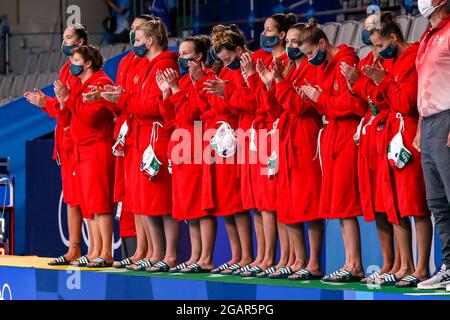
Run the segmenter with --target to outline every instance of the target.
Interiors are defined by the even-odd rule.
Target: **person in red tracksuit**
[[[76,259],[81,256],[80,244],[80,240],[82,224],[82,214],[79,200],[77,196],[77,190],[76,181],[73,175],[74,167],[73,169],[72,157],[74,145],[70,129],[70,113],[67,109],[63,112],[58,112],[59,104],[57,98],[53,98],[45,95],[41,90],[35,88],[33,92],[25,92],[24,95],[27,101],[39,107],[51,117],[57,120],[55,131],[53,158],[61,168],[61,172],[64,201],[67,205],[69,240],[69,245],[68,252],[64,255],[50,262],[49,265],[66,265],[72,262],[77,265]],[[67,28],[64,32],[61,47],[61,52],[69,58],[60,71],[59,81],[65,85],[73,76],[70,74],[69,69],[71,63],[72,51],[76,46],[82,45],[86,45],[88,41],[86,27],[77,24]],[[89,252],[92,253],[92,240],[89,246]],[[90,231],[90,225],[88,222],[88,227]]]
[[[71,117],[70,126],[75,145],[73,156],[75,164],[74,176],[78,181],[80,200],[91,220],[91,225],[93,241],[93,258],[89,258],[90,262],[87,267],[97,268],[110,267],[113,261],[112,254],[112,212],[114,208],[113,196],[114,180],[114,160],[111,150],[113,143],[114,120],[113,104],[100,98],[100,89],[107,85],[112,85],[111,79],[101,70],[103,59],[98,49],[92,46],[80,46],[74,49],[74,54],[70,68],[70,72],[75,77],[65,86],[57,80],[54,87],[62,113],[66,107],[71,111]]]
[[[418,43],[410,44],[405,41],[400,28],[395,22],[391,12],[386,12],[381,15],[381,30],[375,29],[371,31],[371,41],[377,49],[379,56],[384,59],[393,59],[392,69],[388,72],[380,66],[368,66],[363,68],[363,72],[376,84],[378,93],[375,98],[376,102],[385,101],[389,105],[389,109],[383,135],[382,147],[380,155],[382,162],[382,188],[383,202],[389,222],[393,223],[395,236],[399,248],[401,265],[395,274],[387,273],[375,282],[381,285],[403,287],[416,287],[419,282],[427,279],[432,237],[432,227],[429,210],[426,203],[425,185],[421,163],[420,154],[412,145],[416,133],[419,116],[417,108],[417,73],[415,64],[418,48]],[[411,239],[412,233],[409,217],[413,217],[415,223],[418,253],[418,262],[416,268],[414,264]]]
[[[257,69],[267,88],[263,92],[265,108],[271,113],[280,112],[278,127],[280,131],[279,168],[277,179],[278,198],[277,203],[278,220],[287,225],[289,237],[289,245],[295,250],[295,261],[285,269],[269,274],[269,278],[287,278],[291,280],[303,280],[320,279],[322,275],[320,258],[323,240],[323,222],[319,215],[319,203],[321,180],[321,175],[319,159],[315,156],[317,148],[317,137],[322,126],[321,116],[312,105],[311,100],[302,98],[297,92],[298,88],[303,84],[307,83],[316,84],[316,68],[309,63],[299,48],[299,40],[301,31],[306,25],[297,23],[289,28],[286,38],[287,52],[289,60],[287,72],[283,72],[282,65],[277,61],[271,71],[259,63]],[[309,263],[306,253],[304,222],[308,222],[308,227],[310,250],[310,256]]]
[[[213,267],[213,253],[216,234],[216,219],[211,213],[202,208],[202,180],[203,176],[202,153],[202,142],[203,134],[200,119],[201,114],[207,111],[209,107],[205,100],[201,98],[198,91],[202,86],[204,81],[215,74],[212,70],[204,68],[210,43],[209,36],[194,36],[184,39],[179,48],[179,61],[181,77],[177,70],[169,69],[157,73],[158,84],[163,94],[163,99],[160,103],[160,110],[165,113],[165,118],[172,122],[175,129],[168,150],[168,156],[172,163],[172,185],[173,217],[180,221],[184,220],[188,222],[191,242],[191,255],[188,260],[171,269],[170,272],[195,273],[210,271]]]
[[[384,125],[390,108],[385,101],[376,101],[377,88],[371,79],[364,75],[362,68],[366,66],[377,66],[380,62],[385,70],[392,70],[392,59],[382,59],[378,56],[376,48],[370,41],[370,32],[379,22],[379,15],[370,15],[366,19],[361,35],[363,43],[371,46],[372,50],[359,63],[357,67],[350,66],[345,63],[341,64],[341,72],[346,78],[353,92],[365,100],[371,106],[361,121],[355,136],[355,141],[358,145],[358,178],[360,198],[365,221],[370,222],[376,221],[383,261],[381,268],[362,280],[361,283],[372,283],[384,273],[396,273],[400,265],[399,250],[394,250],[394,239],[393,226],[388,220],[384,207],[381,189],[382,181],[380,158],[378,156],[378,147],[383,136]]]
[[[224,88],[227,83],[232,83],[237,75],[241,73],[240,66],[240,57],[247,51],[245,38],[240,30],[234,25],[227,26],[221,25],[215,25],[212,32],[212,47],[215,53],[225,66],[217,76],[210,77],[204,84],[204,90],[207,94],[207,101],[211,108],[200,116],[205,126],[205,139],[211,138],[211,145],[206,145],[203,177],[204,183],[202,191],[202,205],[205,210],[210,210],[216,216],[223,216],[229,239],[231,250],[231,259],[227,262],[212,270],[211,273],[220,273],[229,275],[253,261],[253,253],[251,233],[251,219],[249,214],[244,211],[241,194],[240,179],[240,168],[237,163],[238,155],[236,154],[238,150],[235,133],[238,128],[239,114],[230,108],[230,102],[224,98]]]
[[[120,215],[120,235],[122,239],[122,260],[114,263],[114,268],[125,268],[144,258],[147,253],[147,248],[151,248],[151,237],[144,232],[143,223],[137,221],[143,217],[140,215],[135,215],[131,210],[130,200],[134,183],[132,177],[126,175],[127,170],[132,164],[130,155],[133,148],[133,137],[131,136],[133,132],[133,119],[132,115],[124,111],[124,106],[115,102],[115,112],[116,116],[114,136],[116,140],[115,149],[115,169],[114,200],[118,205],[118,215]],[[119,63],[116,80],[116,86],[120,86],[126,90],[131,91],[135,89],[139,86],[139,75],[146,64],[146,59],[137,56],[132,49]],[[134,46],[135,31],[146,21],[154,20],[154,17],[144,14],[135,18],[131,26],[130,41],[133,50]],[[109,97],[109,91],[114,91],[115,87],[106,87],[107,92],[100,94],[108,99]],[[128,129],[123,138],[119,137],[120,131],[125,125]]]
[[[345,62],[349,65],[357,65],[359,60],[354,49],[344,44],[335,47],[330,43],[322,30],[318,28],[316,22],[313,18],[307,26],[300,31],[300,49],[307,57],[309,62],[316,66],[317,78],[316,85],[306,84],[301,86],[301,93],[310,99],[317,110],[326,117],[327,123],[319,135],[318,155],[322,169],[322,182],[320,195],[319,216],[325,219],[340,219],[341,228],[346,252],[346,259],[343,268],[323,278],[322,281],[329,282],[351,282],[360,281],[364,274],[361,256],[361,244],[359,228],[357,217],[362,215],[358,189],[357,170],[357,147],[353,140],[360,118],[366,113],[367,105],[364,100],[353,95],[350,91],[346,80],[340,72],[340,63]]]
[[[134,271],[143,270],[154,271],[153,265],[161,271],[167,271],[176,264],[177,256],[178,230],[178,221],[172,218],[171,179],[168,168],[167,150],[171,133],[160,111],[159,104],[162,94],[156,81],[156,72],[167,68],[178,69],[177,54],[168,50],[167,26],[160,20],[155,19],[154,21],[147,21],[135,31],[134,53],[146,60],[145,65],[141,67],[141,72],[138,76],[140,85],[134,90],[124,90],[120,87],[109,93],[109,99],[123,106],[125,112],[133,115],[132,131],[133,146],[130,151],[131,163],[125,174],[135,180],[131,188],[130,210],[140,216],[147,235],[151,235],[152,248],[148,248],[146,256],[141,260],[130,266]]]

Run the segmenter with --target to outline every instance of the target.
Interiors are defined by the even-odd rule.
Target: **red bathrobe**
[[[172,213],[171,183],[172,179],[168,170],[167,148],[169,143],[171,131],[165,126],[165,122],[159,110],[159,104],[162,94],[156,82],[156,71],[171,68],[178,71],[177,54],[169,51],[164,51],[151,60],[146,62],[141,68],[141,72],[138,76],[140,86],[130,91],[125,91],[119,100],[119,104],[123,105],[125,112],[133,114],[132,135],[128,138],[133,140],[133,149],[130,153],[131,163],[127,176],[135,177],[135,182],[132,187],[131,211],[137,214],[151,216],[160,216]],[[143,154],[151,142],[152,131],[154,131],[154,151],[157,158],[162,164],[158,174],[153,180],[149,180],[140,170]],[[159,127],[156,123],[160,123],[163,127]]]
[[[114,133],[114,139],[116,140],[119,134],[120,129],[123,123],[127,120],[128,130],[124,151],[124,156],[115,157],[115,174],[114,197],[115,202],[122,202],[122,211],[120,221],[120,233],[121,237],[131,237],[136,235],[134,216],[130,204],[134,181],[132,177],[126,176],[125,172],[130,171],[125,169],[131,165],[130,149],[132,149],[133,138],[131,136],[133,131],[132,126],[133,117],[128,113],[123,110],[123,105],[117,103],[115,112],[116,118]],[[146,59],[138,57],[131,51],[119,63],[116,80],[116,85],[125,88],[128,92],[139,86],[139,76],[142,66],[145,66]]]
[[[358,189],[357,170],[357,147],[353,139],[355,133],[361,117],[366,113],[367,105],[362,99],[351,94],[346,80],[342,75],[340,69],[341,62],[345,62],[350,65],[356,65],[359,60],[354,49],[346,45],[340,45],[338,51],[329,62],[325,61],[322,65],[317,68],[317,84],[324,91],[320,95],[315,106],[320,113],[326,116],[328,122],[320,136],[320,153],[322,164],[322,183],[321,187],[319,213],[322,218],[337,219],[356,217],[362,215]]]
[[[207,77],[211,77],[214,73],[210,70],[207,70],[207,74],[194,85],[189,74],[184,75],[179,82],[180,91],[169,98],[160,102],[160,109],[166,121],[171,121],[175,130],[172,135],[168,150],[168,158],[172,160],[172,190],[173,218],[180,220],[188,220],[201,218],[208,215],[208,211],[202,208],[202,182],[203,166],[202,162],[203,158],[203,135],[200,119],[201,114],[209,108],[208,104],[200,97],[198,91]]]
[[[411,216],[430,216],[426,201],[424,179],[421,164],[420,153],[411,145],[416,133],[418,121],[417,98],[417,74],[415,66],[415,61],[419,45],[416,43],[411,45],[398,57],[394,59],[391,72],[387,73],[378,87],[377,101],[384,99],[390,107],[388,116],[383,134],[383,152],[379,153],[383,164],[382,169],[383,183],[382,188],[384,204],[390,223],[399,223],[400,218]],[[396,118],[397,112],[403,116],[405,129],[402,134],[404,146],[412,153],[412,159],[401,169],[390,166],[387,157],[387,149],[390,142],[399,129],[400,119]]]
[[[59,111],[59,103],[56,97],[52,98],[47,96],[44,111],[48,113],[51,118],[55,118],[57,122],[55,129],[53,159],[60,162],[64,202],[74,206],[80,205],[80,201],[77,197],[77,191],[76,180],[73,175],[74,170],[73,155],[74,143],[70,131],[70,112],[67,108],[63,111]],[[65,87],[68,81],[74,78],[71,74],[69,70],[71,62],[70,60],[65,63],[60,72],[59,79]]]
[[[71,121],[71,130],[73,138],[75,142],[74,157],[76,162],[75,175],[80,187],[79,193],[81,198],[82,204],[86,211],[87,216],[95,214],[110,214],[114,208],[113,194],[114,190],[114,158],[111,152],[113,141],[113,134],[114,128],[113,117],[113,104],[102,99],[96,102],[86,102],[81,94],[91,91],[90,86],[103,86],[112,84],[111,79],[101,70],[96,72],[82,84],[79,78],[75,78],[70,82],[71,93],[65,104],[72,114]]]
[[[303,99],[296,93],[295,88],[305,84],[305,78],[313,85],[316,81],[316,69],[304,58],[298,67],[294,64],[290,68],[284,81],[278,83],[267,93],[269,102],[275,98],[277,102],[282,108],[279,125],[280,137],[279,168],[277,182],[278,199],[277,204],[277,213],[278,221],[287,224],[300,223],[319,219],[319,207],[321,180],[321,172],[319,160],[316,156],[317,146],[317,139],[319,131],[322,126],[321,116],[312,105],[311,100]]]
[[[392,67],[392,59],[385,60],[378,58],[374,60],[373,52],[371,51],[368,55],[359,62],[358,67],[361,73],[355,82],[352,87],[352,91],[363,99],[368,103],[370,99],[379,112],[375,117],[370,107],[367,111],[360,124],[361,129],[358,146],[358,183],[362,209],[365,221],[371,222],[375,220],[375,212],[379,213],[385,212],[383,203],[383,199],[380,185],[381,173],[379,169],[382,165],[379,161],[378,152],[377,148],[383,132],[388,112],[388,106],[385,101],[374,101],[377,94],[378,89],[372,80],[363,74],[362,67],[370,65],[378,66],[379,61],[385,70],[390,70]]]
[[[268,180],[266,176],[261,179],[260,170],[260,165],[257,155],[250,152],[249,147],[250,138],[249,131],[253,123],[254,129],[264,128],[265,117],[263,113],[257,121],[257,111],[259,108],[259,96],[264,85],[256,72],[248,78],[246,83],[241,73],[235,73],[234,81],[225,87],[225,98],[228,102],[230,106],[239,116],[238,127],[244,135],[242,141],[238,141],[238,148],[241,159],[239,162],[240,171],[239,172],[240,176],[241,194],[244,210],[249,210],[256,207],[259,210],[276,210],[276,189],[269,187],[277,184],[275,179]],[[260,49],[251,54],[251,56],[255,64],[260,58],[267,67],[271,64],[273,57],[268,51]]]
[[[222,158],[215,153],[210,146],[209,141],[214,135],[216,131],[220,126],[217,121],[226,121],[234,131],[238,128],[239,117],[239,113],[232,108],[226,100],[214,94],[200,95],[206,99],[211,108],[201,115],[201,119],[204,123],[205,135],[205,141],[204,145],[205,149],[205,162],[203,168],[202,208],[209,211],[216,216],[228,216],[244,211],[241,196],[241,189],[239,176],[240,168],[237,162],[237,154],[230,158]],[[233,84],[234,77],[241,73],[241,69],[235,70],[231,70],[225,67],[219,73],[218,77]],[[214,79],[214,75],[209,78]]]

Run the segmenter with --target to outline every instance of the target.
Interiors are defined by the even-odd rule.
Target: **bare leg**
[[[251,220],[249,211],[248,212],[240,213],[234,215],[238,232],[242,252],[242,256],[240,262],[238,262],[240,266],[245,266],[249,264],[253,261],[252,228]]]
[[[155,263],[164,259],[166,248],[164,229],[164,225],[161,217],[155,217],[151,216],[146,218],[150,225],[151,239],[153,247],[153,254],[150,259],[154,263]]]
[[[200,224],[200,220],[198,219],[194,219],[196,220],[190,220],[189,223],[189,230],[191,246],[191,254],[190,258],[186,262],[187,265],[192,264],[198,261],[200,258],[202,251],[202,242]]]
[[[100,234],[102,241],[101,252],[100,257],[109,262],[113,262],[112,251],[112,239],[113,235],[112,214],[98,214],[93,218],[97,221]]]
[[[241,259],[242,257],[242,253],[240,241],[238,232],[234,216],[226,216],[225,218],[224,216],[225,226],[228,234],[231,251],[231,260],[227,263],[230,265],[238,263]]]
[[[310,257],[309,262],[306,268],[309,271],[314,275],[322,275],[321,260],[321,254],[322,250],[323,240],[324,227],[323,220],[316,220],[308,223],[309,244],[310,248]]]
[[[212,269],[214,265],[213,262],[213,257],[214,245],[216,237],[217,228],[216,217],[209,216],[200,219],[201,240],[202,244],[202,251],[201,256],[197,263],[204,269]]]
[[[361,245],[359,223],[357,218],[351,218],[347,219],[340,219],[342,233],[343,235],[347,259],[345,264],[343,268],[348,270],[355,276],[364,276],[364,273],[362,265],[361,252]]]
[[[432,225],[430,217],[415,217],[414,220],[415,220],[416,236],[418,248],[418,261],[417,266],[415,272],[411,274],[416,277],[422,281],[428,279],[428,272],[430,255],[432,239]]]
[[[394,241],[393,228],[392,224],[388,222],[386,215],[385,214],[375,213],[376,223],[383,259],[383,264],[381,269],[379,273],[382,274],[390,271],[394,264],[394,255],[395,257],[394,248]]]
[[[409,218],[401,218],[399,225],[394,224],[394,230],[399,247],[401,263],[400,268],[394,275],[399,279],[409,274],[411,274],[415,271],[414,266],[412,250],[412,238],[411,227],[410,223]]]
[[[68,252],[64,255],[68,261],[72,261],[80,257],[81,255],[80,243],[82,223],[82,217],[81,210],[79,206],[73,207],[67,203],[68,233],[69,231],[69,245]]]
[[[290,249],[288,236],[287,229],[286,225],[279,222],[277,223],[278,227],[278,232],[280,244],[280,259],[277,265],[276,266],[277,269],[281,267],[284,267],[288,265],[290,253]]]
[[[102,249],[102,240],[99,228],[97,218],[96,220],[94,216],[93,218],[90,219],[91,230],[92,232],[90,236],[92,239],[93,247],[91,256],[88,256],[88,259],[91,261],[95,259],[96,258],[100,257]]]
[[[264,218],[262,216],[261,212],[260,212],[256,210],[254,212],[254,225],[257,243],[257,255],[255,259],[251,264],[251,266],[253,266],[260,265],[264,258],[266,245],[265,240],[264,228],[263,223]],[[265,214],[265,212],[262,213]]]
[[[177,251],[179,235],[179,222],[175,219],[169,214],[163,217],[164,229],[166,244],[165,243],[166,249],[165,255],[163,261],[167,263],[171,267],[175,266],[177,259]]]

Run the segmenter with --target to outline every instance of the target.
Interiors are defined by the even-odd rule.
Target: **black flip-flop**
[[[153,265],[146,268],[146,272],[151,273],[163,272],[167,272],[169,271],[171,267],[166,263],[164,261],[160,261]],[[154,268],[156,269],[151,269]]]
[[[180,273],[182,269],[184,269],[188,267],[188,264],[186,263],[182,263],[180,264],[175,267],[170,269],[169,272],[170,273]]]
[[[319,280],[323,278],[323,275],[314,275],[308,270],[303,268],[296,272],[292,275],[288,277],[288,280],[296,281],[311,280]]]
[[[345,269],[338,271],[334,272],[331,274],[322,278],[321,280],[322,282],[335,283],[346,283],[359,282],[361,281],[363,277],[359,276],[355,276],[349,271],[346,269]]]
[[[285,279],[287,278],[294,273],[292,269],[289,267],[284,267],[286,268],[281,268],[278,270],[276,271],[280,274],[277,274],[273,273],[268,275],[268,278],[271,279]]]
[[[86,267],[95,269],[98,268],[108,268],[113,266],[113,262],[108,263],[106,260],[100,257],[99,257],[95,259],[90,262],[94,264],[90,264]]]
[[[271,266],[262,273],[260,273],[255,277],[260,278],[268,278],[269,275],[273,273],[277,272],[277,270],[275,266]]]
[[[71,262],[67,260],[65,256],[61,256],[49,262],[48,263],[49,266],[65,266],[70,265]]]
[[[185,271],[181,271],[181,273],[185,274],[200,273],[210,273],[212,269],[204,269],[199,265],[196,263],[194,263],[188,266],[187,267]]]
[[[221,272],[230,268],[230,265],[227,263],[225,263],[219,266],[219,267],[212,270],[211,271],[212,274],[220,274]]]
[[[232,266],[227,269],[220,272],[220,274],[225,275],[232,275],[234,271],[239,269],[243,267],[238,264],[233,264]]]
[[[398,288],[413,288],[418,286],[416,285],[422,281],[416,277],[412,275],[408,275],[404,277],[394,285]],[[401,284],[399,283],[403,282],[406,284]]]
[[[133,264],[132,260],[129,258],[128,258],[121,260],[119,263],[119,265],[113,265],[114,268],[119,269],[126,268],[128,266]]]
[[[87,256],[83,256],[71,262],[70,265],[76,267],[87,267],[90,262],[90,261]],[[77,262],[76,264],[74,263]]]
[[[241,277],[257,277],[258,274],[264,271],[260,266],[256,265],[248,270],[242,273],[241,272]]]

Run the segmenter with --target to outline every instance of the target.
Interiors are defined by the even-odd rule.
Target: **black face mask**
[[[236,57],[232,62],[227,65],[227,69],[228,68],[231,70],[238,70],[240,67],[240,59],[237,55]]]
[[[294,61],[300,58],[304,55],[302,51],[298,48],[294,48],[288,47],[286,49],[286,53],[288,57],[290,60]]]

